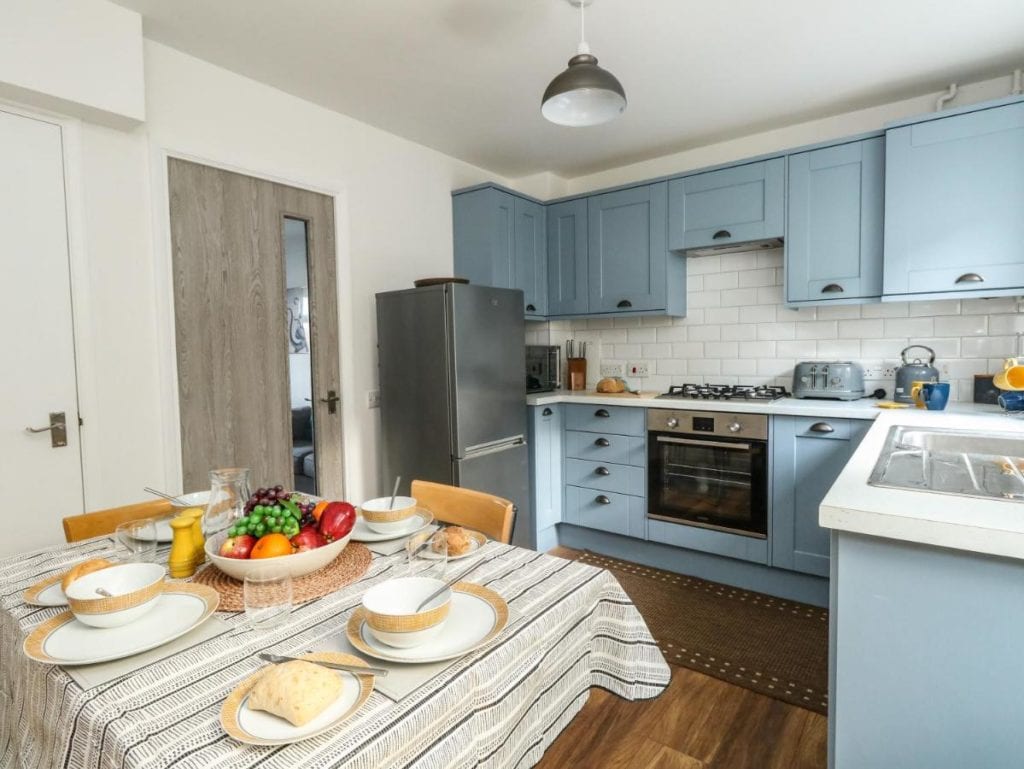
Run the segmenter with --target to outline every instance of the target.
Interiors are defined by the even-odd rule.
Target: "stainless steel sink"
[[[1024,501],[1024,436],[1016,433],[982,433],[945,429],[929,429],[905,426],[891,427],[879,458],[869,478],[870,485],[938,493]]]

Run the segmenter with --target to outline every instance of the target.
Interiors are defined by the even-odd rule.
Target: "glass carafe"
[[[211,493],[204,517],[204,529],[208,535],[221,531],[231,526],[236,520],[244,515],[244,508],[251,494],[250,479],[250,470],[246,468],[223,468],[210,471]]]

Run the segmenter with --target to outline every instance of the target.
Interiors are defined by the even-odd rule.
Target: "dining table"
[[[374,553],[366,572],[351,584],[294,608],[283,623],[272,629],[247,629],[244,613],[218,611],[204,636],[165,655],[149,651],[143,662],[124,660],[125,672],[94,682],[74,669],[30,660],[23,651],[24,640],[32,630],[64,609],[26,604],[24,590],[82,560],[109,552],[110,538],[101,537],[72,544],[63,544],[0,560],[0,769],[152,769],[163,767],[293,769],[297,767],[347,767],[365,769],[492,767],[532,767],[585,704],[592,687],[600,687],[628,700],[656,698],[669,684],[670,670],[636,607],[610,572],[575,561],[492,541],[481,548],[465,580],[497,592],[508,605],[508,623],[489,643],[443,665],[407,666],[416,685],[398,694],[377,687],[357,713],[326,733],[290,744],[273,746],[242,744],[224,732],[218,717],[224,700],[237,685],[266,664],[256,656],[261,652],[290,655],[335,647],[368,588],[405,573],[406,552]],[[362,654],[369,665],[383,664]]]

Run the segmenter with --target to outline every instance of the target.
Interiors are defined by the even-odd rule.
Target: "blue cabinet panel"
[[[1024,103],[1013,103],[891,129],[886,134],[886,172],[884,294],[887,299],[941,294],[978,296],[1015,293],[1024,286]]]
[[[878,298],[882,291],[884,188],[884,138],[878,137],[789,156],[786,246],[785,252],[786,298],[789,303]]]
[[[453,196],[454,269],[457,276],[467,278],[471,283],[503,288],[513,288],[512,260],[514,251],[515,223],[515,196],[493,188],[484,188]]]
[[[530,407],[528,441],[530,449],[531,501],[536,526],[536,545],[539,550],[546,551],[558,544],[553,527],[562,521],[563,487],[563,413],[561,404]]]
[[[617,435],[611,433],[587,432],[575,430],[567,430],[565,436],[566,456],[579,459],[647,467],[646,444],[644,437]]]
[[[641,467],[604,462],[567,458],[564,465],[565,481],[568,484],[641,497],[646,495],[645,469]]]
[[[769,564],[768,541],[763,538],[740,536],[735,534],[659,520],[653,518],[648,520],[647,534],[649,541],[701,551],[762,564]]]
[[[824,419],[809,417],[777,416],[772,418],[771,435],[772,499],[771,530],[772,537],[771,562],[773,566],[825,577],[829,575],[829,531],[818,525],[818,511],[821,501],[848,461],[871,424],[870,420]]]
[[[565,522],[584,527],[592,528],[641,539],[646,538],[646,519],[644,498],[573,486],[566,486]]]
[[[566,404],[566,429],[577,430],[623,435],[646,436],[646,409],[635,407],[622,407],[576,404]]]
[[[622,311],[629,312],[663,310],[667,309],[667,286],[666,276],[668,256],[666,244],[667,187],[665,182],[588,197],[588,213],[589,311],[593,313]]]
[[[587,200],[583,198],[547,206],[547,247],[548,313],[553,316],[588,313],[589,307],[587,210]]]
[[[674,250],[701,248],[783,236],[785,202],[784,198],[785,158],[776,158],[771,160],[747,164],[672,180],[669,187],[669,247]]]
[[[547,268],[546,259],[547,249],[546,226],[547,217],[543,205],[520,198],[514,198],[514,213],[515,219],[514,236],[513,287],[521,289],[524,293],[525,313],[527,317],[542,318],[547,315]]]

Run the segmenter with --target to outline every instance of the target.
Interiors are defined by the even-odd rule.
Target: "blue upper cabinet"
[[[886,134],[884,298],[909,299],[956,295],[980,296],[1020,293],[1024,285],[1024,102],[1016,102],[937,118],[889,129]]]
[[[546,314],[547,297],[546,234],[546,218],[544,206],[493,187],[484,187],[453,195],[454,268],[457,276],[467,278],[471,283],[504,288],[518,288],[524,291],[525,316],[542,319]]]
[[[547,260],[546,213],[543,205],[520,198],[514,198],[514,230],[513,287],[523,290],[524,296],[525,313],[527,317],[543,318],[547,313]]]
[[[685,266],[678,255],[669,256],[667,246],[667,183],[663,182],[588,197],[588,220],[589,310],[590,314],[624,312],[639,313],[657,311],[680,315],[685,314]]]
[[[669,246],[673,251],[730,245],[765,239],[782,238],[784,231],[785,190],[785,158],[774,159],[742,165],[680,178],[669,182]]]
[[[585,314],[589,311],[587,199],[583,198],[554,204],[547,206],[547,232],[548,312],[551,316]]]
[[[884,213],[884,138],[878,137],[788,156],[787,217],[785,260],[786,301],[790,303],[811,303],[878,298],[882,292],[883,217]]]

